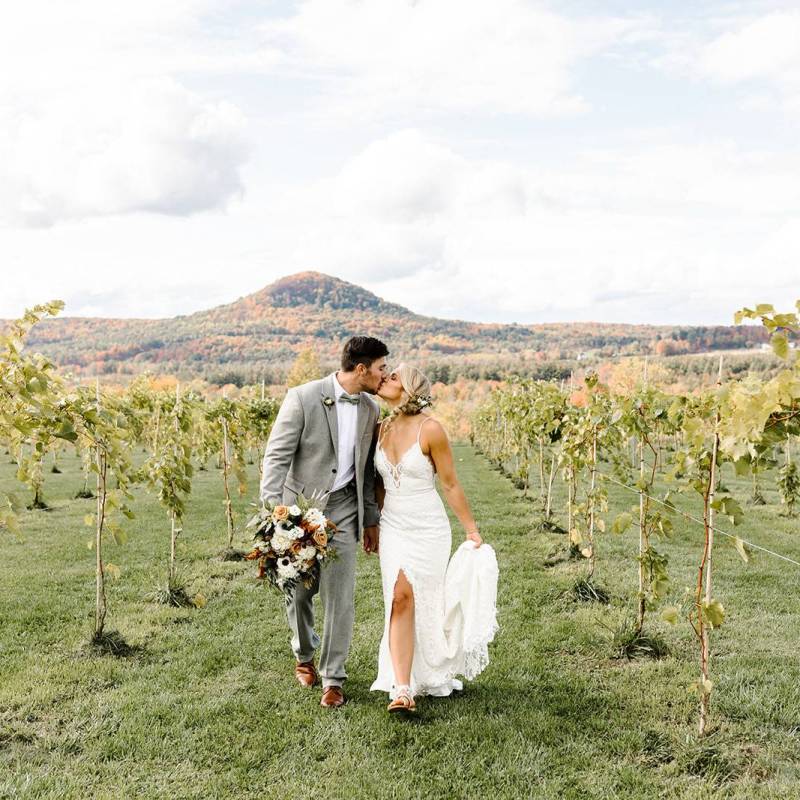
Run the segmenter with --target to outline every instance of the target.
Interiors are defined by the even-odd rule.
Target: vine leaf
[[[689,691],[696,692],[701,697],[710,695],[713,689],[713,682],[709,679],[705,678],[701,678],[693,682],[689,688]]]
[[[676,625],[678,621],[679,611],[677,606],[668,606],[663,609],[660,616],[662,620],[672,625]]]
[[[724,608],[720,602],[716,600],[712,600],[708,602],[703,601],[701,604],[702,613],[704,621],[713,628],[717,628],[721,626],[725,618]]]
[[[628,512],[623,512],[616,517],[612,525],[612,532],[615,534],[622,534],[632,525],[632,515]]]
[[[779,358],[786,359],[789,353],[788,340],[785,334],[781,333],[774,333],[771,338],[771,344],[774,352]]]
[[[715,500],[711,505],[713,508],[729,518],[734,525],[740,524],[744,518],[744,513],[739,503],[733,498],[729,496],[725,496]]]
[[[735,546],[737,551],[742,559],[745,563],[749,562],[750,558],[750,550],[745,543],[740,537],[736,537],[734,541]]]

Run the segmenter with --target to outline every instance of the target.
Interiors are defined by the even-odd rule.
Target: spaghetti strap
[[[417,440],[417,444],[421,443],[420,442],[421,431],[425,423],[431,420],[433,418],[431,417],[426,417],[420,425],[418,429]]]

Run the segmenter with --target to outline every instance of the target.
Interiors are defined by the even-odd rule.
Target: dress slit
[[[400,566],[397,570],[391,588],[391,603],[389,607],[389,614],[385,624],[385,633],[390,655],[393,688],[396,684],[396,677],[394,671],[394,663],[392,659],[391,644],[391,636],[390,632],[394,613],[394,594],[401,574],[404,576],[410,588],[411,593],[412,613],[412,661],[409,672],[413,669],[413,657],[417,647],[417,625],[416,602],[415,591],[413,581],[408,575],[404,567]]]

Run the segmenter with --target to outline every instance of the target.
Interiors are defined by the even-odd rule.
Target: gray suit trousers
[[[313,598],[319,591],[323,607],[324,623],[318,669],[324,687],[341,685],[346,678],[345,663],[352,639],[354,620],[355,571],[358,534],[358,503],[356,487],[354,482],[330,495],[324,513],[338,527],[332,542],[338,556],[322,566],[319,581],[309,589],[300,584],[295,590],[293,600],[287,608],[287,617],[292,636],[291,647],[298,662],[312,661],[321,639],[314,629]]]

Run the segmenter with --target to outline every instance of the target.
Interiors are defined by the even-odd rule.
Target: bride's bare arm
[[[457,476],[449,440],[444,429],[438,421],[432,420],[423,428],[421,440],[428,446],[428,453],[435,467],[443,493],[449,505],[463,526],[466,533],[466,538],[480,545],[482,541],[465,495]],[[423,444],[423,453],[425,448]]]

